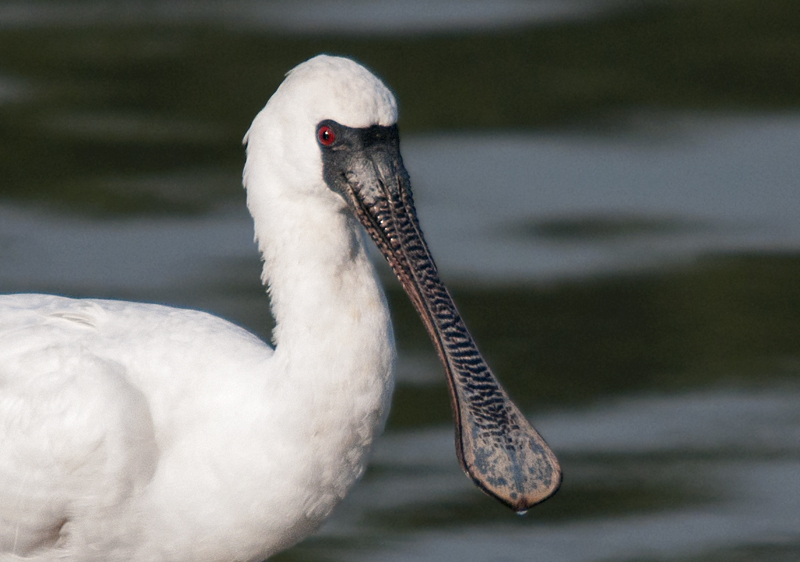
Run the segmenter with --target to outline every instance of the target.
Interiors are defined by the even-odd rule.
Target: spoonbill
[[[553,453],[501,387],[480,354],[440,278],[417,221],[408,176],[400,156],[396,99],[379,78],[351,59],[319,55],[294,68],[255,119],[245,137],[247,157],[243,177],[275,322],[273,347],[231,323],[206,313],[157,305],[105,300],[79,300],[35,293],[0,296],[0,560],[101,562],[257,561],[293,545],[316,529],[362,474],[375,437],[382,430],[393,387],[395,348],[387,303],[367,254],[364,232],[375,242],[404,287],[431,337],[447,374],[456,428],[456,453],[464,470],[479,488],[519,512],[552,495],[560,484],[560,468]]]

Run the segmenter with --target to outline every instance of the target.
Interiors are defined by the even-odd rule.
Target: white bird
[[[21,294],[0,296],[0,561],[196,562],[261,560],[298,542],[318,527],[363,472],[374,438],[382,430],[392,392],[395,351],[388,306],[368,257],[361,224],[388,260],[421,316],[443,362],[450,385],[456,423],[456,450],[463,467],[478,486],[519,512],[555,493],[560,481],[560,468],[551,451],[499,386],[477,350],[439,277],[416,220],[408,177],[400,158],[395,97],[377,77],[352,60],[320,55],[294,68],[248,129],[244,181],[275,321],[274,349],[241,328],[205,313],[156,305],[103,300],[76,300],[47,295]]]

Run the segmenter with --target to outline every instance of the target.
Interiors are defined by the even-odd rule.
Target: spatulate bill
[[[415,306],[436,348],[447,374],[456,427],[456,450],[463,469],[479,487],[516,511],[524,511],[555,493],[561,481],[560,467],[555,455],[501,386],[477,348],[437,270],[418,223],[408,176],[400,155],[397,128],[375,126],[364,129],[351,129],[332,122],[323,122],[325,126],[335,126],[338,145],[323,151],[325,180],[331,188],[342,195],[385,257]]]

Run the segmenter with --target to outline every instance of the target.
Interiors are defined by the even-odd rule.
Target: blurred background
[[[566,479],[559,494],[521,518],[480,494],[461,473],[455,458],[447,389],[433,349],[398,284],[382,269],[394,314],[400,355],[397,391],[388,427],[366,476],[317,536],[274,559],[280,561],[781,561],[800,561],[800,49],[800,11],[795,0],[443,0],[0,1],[0,292],[36,291],[149,301],[206,309],[269,338],[271,325],[240,179],[244,156],[240,139],[288,69],[319,52],[352,56],[381,75],[399,96],[403,155],[413,181],[421,222],[445,280],[490,364],[562,460]]]

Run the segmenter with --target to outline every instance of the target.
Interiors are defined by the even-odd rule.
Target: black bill
[[[408,177],[400,153],[397,127],[374,126],[363,129],[349,128],[328,120],[318,124],[318,138],[322,151],[325,181],[331,189],[343,196],[387,260],[414,304],[437,350],[447,375],[456,425],[456,450],[463,469],[479,487],[516,511],[521,512],[551,496],[558,489],[561,479],[560,466],[553,452],[508,396],[484,360],[461,318],[449,293],[441,281],[417,220]]]

